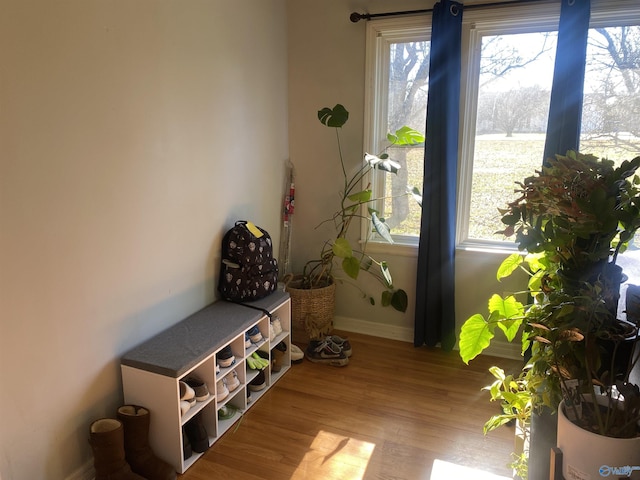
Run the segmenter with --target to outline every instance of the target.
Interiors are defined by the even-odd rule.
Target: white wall
[[[90,422],[103,416],[111,417],[122,401],[118,358],[123,352],[214,300],[221,236],[236,218],[250,218],[271,232],[277,245],[279,238],[283,167],[288,156],[286,10],[284,0],[188,0],[0,0],[0,310],[0,477],[4,480],[60,479],[83,476],[91,454],[87,441]]]
[[[365,63],[365,21],[350,23],[349,16],[352,11],[373,13],[430,8],[435,3],[422,0],[398,0],[390,3],[380,0],[324,0],[321,7],[313,0],[289,0],[289,32],[290,70],[289,85],[290,155],[297,168],[296,189],[296,209],[293,222],[293,251],[294,267],[300,270],[308,258],[316,258],[324,240],[330,237],[330,228],[314,228],[337,209],[341,178],[334,132],[319,123],[315,114],[320,108],[341,103],[350,111],[349,123],[342,128],[343,152],[353,165],[361,161],[363,144]],[[364,299],[358,298],[358,291],[347,285],[339,285],[337,291],[336,326],[388,337],[413,341],[416,264],[416,254],[376,256],[388,260],[395,284],[408,292],[410,305],[405,315],[390,308],[373,307]],[[459,251],[456,258],[456,313],[458,326],[473,313],[486,311],[486,303],[491,294],[508,290],[505,285],[499,285],[495,279],[495,270],[506,255]]]

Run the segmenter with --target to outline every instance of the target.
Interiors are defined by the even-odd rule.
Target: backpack
[[[244,221],[237,221],[234,227],[227,231],[222,240],[221,264],[218,289],[224,299],[236,302],[257,300],[270,294],[277,288],[278,268],[276,260],[273,256],[272,239],[266,231],[250,222]]]

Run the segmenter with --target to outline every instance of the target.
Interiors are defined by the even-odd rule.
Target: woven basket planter
[[[318,339],[330,334],[333,329],[333,322],[335,307],[335,284],[332,279],[329,286],[311,289],[299,288],[303,277],[299,275],[286,282],[286,290],[291,296],[291,321],[292,341],[306,344],[311,339]]]

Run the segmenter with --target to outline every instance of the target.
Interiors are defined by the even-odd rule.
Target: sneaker
[[[218,419],[221,420],[227,420],[231,418],[235,415],[236,411],[236,408],[231,405],[227,404],[218,409]]]
[[[229,367],[235,363],[235,358],[232,352],[230,344],[221,349],[216,355],[218,364],[222,367]]]
[[[260,331],[257,326],[254,326],[245,333],[249,336],[251,342],[255,344],[257,344],[264,340],[264,339]]]
[[[237,374],[235,370],[233,370],[230,374],[225,377],[226,385],[229,392],[233,392],[234,390],[240,386],[240,382],[238,378]]]
[[[189,402],[185,400],[181,400],[180,403],[181,415],[183,416],[190,410],[191,406]]]
[[[349,364],[349,359],[337,345],[332,342],[325,340],[320,341],[316,340],[311,340],[309,345],[305,353],[306,358],[310,361],[316,363],[322,363],[334,366],[345,366]]]
[[[187,383],[183,381],[179,381],[180,395],[180,402],[185,401],[191,406],[195,405],[196,401],[195,397],[196,397],[194,389],[190,387]]]
[[[251,402],[252,400],[251,392],[249,388],[246,389],[246,394],[247,404]]]
[[[195,400],[198,402],[202,402],[208,399],[210,395],[208,388],[205,382],[195,377],[190,377],[185,380],[186,384],[194,390],[195,396]]]
[[[220,367],[216,362],[215,369],[216,375],[220,374],[221,372]]]
[[[266,377],[262,369],[258,374],[248,385],[248,389],[253,392],[261,391],[266,388]]]
[[[326,340],[331,342],[339,347],[348,358],[352,355],[352,348],[350,343],[348,339],[335,335],[326,336]]]
[[[245,332],[245,349],[249,349],[251,347],[252,343],[247,332]]]
[[[292,343],[290,348],[291,352],[291,362],[295,364],[297,363],[301,363],[303,361],[304,357],[304,353],[297,345],[293,344]]]
[[[226,398],[229,394],[229,391],[224,381],[224,379],[221,379],[223,380],[219,380],[216,384],[216,387],[217,401],[220,402]]]
[[[271,324],[273,327],[274,331],[276,335],[280,335],[282,332],[282,328],[280,318],[277,316],[273,316],[272,321],[271,319]]]

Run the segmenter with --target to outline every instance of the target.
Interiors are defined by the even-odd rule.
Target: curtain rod
[[[362,20],[369,20],[373,18],[395,16],[417,14],[424,14],[433,12],[433,8],[431,9],[427,9],[378,13],[371,14],[367,13],[359,13],[355,12],[351,13],[350,18],[351,22],[356,23]],[[554,3],[547,0],[509,0],[502,2],[496,2],[479,4],[475,4],[464,6],[464,10],[470,10],[478,8],[486,8],[500,6],[535,2]]]

